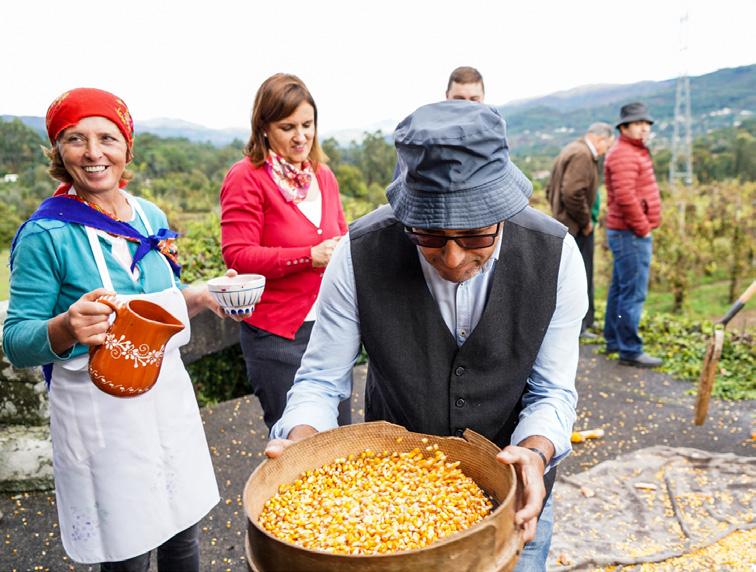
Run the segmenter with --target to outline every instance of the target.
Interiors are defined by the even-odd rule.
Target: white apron
[[[220,499],[217,485],[194,391],[180,356],[179,348],[190,340],[190,328],[185,299],[173,280],[172,287],[157,293],[117,297],[120,301],[138,298],[156,303],[182,321],[186,327],[168,341],[160,374],[154,388],[138,397],[120,398],[104,393],[91,382],[88,372],[88,355],[54,364],[49,397],[56,497],[63,546],[72,560],[83,563],[120,561],[148,552],[181,531],[200,521]],[[96,231],[87,227],[87,233],[103,286],[114,291]],[[138,202],[129,200],[150,234],[154,233]],[[172,269],[163,256],[167,270],[173,279]]]

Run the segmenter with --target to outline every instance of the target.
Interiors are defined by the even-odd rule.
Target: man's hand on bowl
[[[308,425],[297,425],[290,432],[287,439],[274,439],[270,440],[265,449],[265,455],[269,458],[273,459],[282,455],[285,449],[292,445],[294,442],[302,440],[315,434],[319,431]]]

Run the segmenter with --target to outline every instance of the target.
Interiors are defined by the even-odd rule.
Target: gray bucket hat
[[[638,121],[646,121],[653,125],[654,121],[649,113],[646,106],[640,102],[634,102],[622,106],[620,112],[620,118],[615,127],[618,128],[622,125]]]
[[[512,217],[524,209],[532,192],[532,184],[518,168],[510,161],[505,122],[496,110],[483,104],[457,100],[450,100],[423,106],[402,121],[397,127],[394,134],[400,172],[398,178],[388,186],[386,193],[397,220],[409,227],[441,229],[469,229],[489,226]]]

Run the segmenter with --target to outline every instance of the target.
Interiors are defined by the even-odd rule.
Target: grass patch
[[[665,363],[658,369],[691,384],[691,393],[696,392],[706,348],[712,333],[713,322],[721,318],[731,306],[729,299],[729,281],[724,271],[697,277],[691,285],[682,312],[673,314],[673,294],[655,283],[650,285],[639,330],[644,342],[644,348],[649,354],[663,358]],[[747,399],[756,399],[756,328],[746,326],[753,323],[747,306],[730,324],[725,333],[725,341],[713,393],[715,397],[734,400]],[[612,256],[608,249],[597,246],[595,256],[596,321],[599,328],[594,333],[602,336],[606,298],[611,272]],[[745,288],[750,280],[745,278],[741,287]],[[599,337],[598,343],[603,344],[603,337]],[[754,307],[754,299],[749,306]]]
[[[729,300],[729,281],[724,270],[709,275],[696,277],[691,283],[683,310],[679,315],[685,318],[714,321],[722,317],[732,304]],[[612,256],[609,250],[597,243],[594,258],[594,275],[595,297],[597,301],[606,301],[612,269]],[[654,284],[652,279],[643,311],[650,315],[660,313],[673,313],[673,293],[658,284]],[[750,283],[750,279],[745,277],[740,286],[743,290]]]
[[[703,283],[692,289],[691,294],[685,303],[685,316],[689,318],[708,319],[720,319],[730,307],[728,300],[729,286],[729,281],[721,280],[715,282]],[[673,309],[673,295],[669,292],[650,292],[647,303],[649,312],[656,313],[671,313]]]
[[[682,317],[701,320],[706,319],[714,321],[722,317],[732,305],[728,302],[729,285],[730,281],[714,278],[702,282],[690,290]],[[644,308],[646,314],[672,313],[673,307],[673,293],[666,291],[656,290],[650,286]],[[607,286],[596,286],[596,300],[606,300],[607,292]]]
[[[696,392],[707,345],[713,332],[713,322],[708,319],[684,317],[662,312],[650,311],[646,305],[638,331],[643,339],[645,351],[664,360],[663,365],[658,369],[678,379],[691,383],[690,393]],[[744,332],[725,331],[725,340],[717,372],[713,395],[719,398],[734,400],[756,399],[756,347],[754,343],[756,332],[753,327]],[[596,300],[596,320],[602,326],[605,312],[605,302]],[[618,354],[609,354],[616,359]],[[595,331],[600,336],[602,331]],[[603,337],[598,341],[603,344]]]

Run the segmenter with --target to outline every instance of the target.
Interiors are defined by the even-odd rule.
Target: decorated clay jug
[[[111,307],[115,312],[115,318],[107,332],[104,344],[90,347],[89,373],[94,384],[104,392],[120,397],[132,397],[137,396],[151,389],[158,379],[163,359],[166,344],[173,335],[184,329],[184,324],[170,313],[156,304],[145,300],[133,299],[126,302],[117,302],[111,297],[104,297],[97,300]]]

